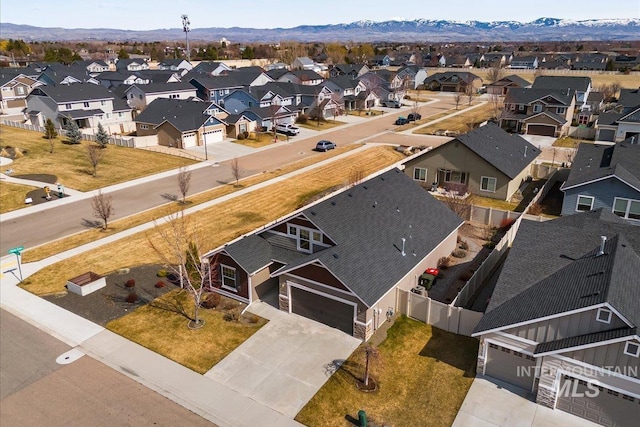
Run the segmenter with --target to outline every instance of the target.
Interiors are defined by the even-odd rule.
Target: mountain
[[[462,22],[443,20],[393,20],[381,22],[359,21],[345,24],[325,25],[307,25],[288,28],[257,29],[253,28],[197,28],[190,31],[190,40],[216,41],[223,37],[235,42],[278,42],[284,40],[295,40],[304,42],[319,41],[357,41],[438,42],[469,41],[541,41],[636,40],[640,39],[640,19],[635,18],[619,19],[596,19],[579,21],[553,18],[541,18],[527,23],[512,21],[495,21],[491,22],[469,21]],[[0,22],[2,37],[30,41],[67,41],[84,40],[134,41],[143,42],[155,41],[184,40],[184,34],[181,28],[140,31],[101,28],[87,29],[46,28]]]

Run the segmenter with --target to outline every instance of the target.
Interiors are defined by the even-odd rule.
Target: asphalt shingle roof
[[[50,86],[40,86],[33,91],[32,94],[38,94],[41,92],[48,96],[58,103],[67,103],[91,100],[114,99],[115,97],[113,93],[103,86],[89,83],[77,83],[77,84]]]
[[[159,83],[139,84],[131,85],[136,87],[144,93],[146,94],[161,93],[180,91],[196,91],[195,87],[189,83],[185,82],[174,82],[172,83]]]
[[[599,179],[610,177],[617,177],[640,190],[640,143],[631,144],[626,140],[614,145],[604,145],[585,143],[580,144],[576,153],[567,181],[562,185],[563,190],[577,186]]]
[[[567,90],[568,88],[576,91],[585,92],[591,83],[590,77],[568,76],[538,76],[534,81],[532,85],[533,89],[539,89]]]
[[[563,90],[539,88],[511,88],[507,93],[504,103],[507,104],[530,104],[534,102],[550,96],[557,100],[560,104],[568,106],[570,105],[575,95],[575,91],[571,89],[563,89]]]
[[[373,305],[421,260],[464,222],[440,202],[431,196],[397,168],[364,182],[304,210],[303,214],[316,225],[336,244],[313,254],[304,254],[286,249],[284,245],[268,244],[269,232],[246,237],[225,247],[228,253],[247,271],[254,272],[267,265],[273,258],[288,264],[280,270],[280,274],[313,261],[319,261],[369,306]],[[404,257],[402,253],[402,238],[406,239]]]
[[[640,289],[637,285],[640,274],[640,228],[629,224],[604,208],[540,223],[528,221],[523,221],[507,258],[484,316],[476,327],[474,334],[569,311],[589,307],[607,302],[637,327],[640,322]],[[602,236],[606,236],[604,255],[597,256]]]
[[[625,337],[637,335],[637,328],[620,328],[612,330],[565,338],[553,341],[545,342],[538,344],[534,350],[534,354],[546,353],[564,349],[568,349],[579,346]]]
[[[151,102],[145,109],[135,120],[136,122],[152,124],[157,126],[166,121],[170,122],[175,128],[183,132],[195,130],[201,127],[211,116],[203,114],[210,104],[208,103],[190,100],[186,100],[159,98]]]

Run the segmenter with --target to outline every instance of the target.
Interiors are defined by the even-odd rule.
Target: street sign
[[[8,250],[8,253],[11,254],[20,255],[20,253],[24,250],[24,246],[20,246],[18,247],[12,248]]]

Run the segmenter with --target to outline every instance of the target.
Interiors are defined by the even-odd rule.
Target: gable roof
[[[286,249],[286,245],[268,241],[274,237],[268,232],[257,233],[225,246],[225,250],[245,269],[252,273],[276,259],[287,264],[275,274],[279,275],[313,262],[319,262],[344,283],[367,305],[372,306],[448,236],[463,224],[462,220],[443,204],[432,197],[398,169],[393,169],[337,194],[304,210],[302,214],[334,241],[335,246],[322,249],[312,254],[301,254],[293,250]],[[402,253],[402,238],[406,239],[404,257]]]
[[[620,93],[618,104],[626,108],[633,107],[640,105],[640,88],[633,89],[629,89],[621,88]]]
[[[622,327],[616,329],[588,334],[560,339],[552,341],[540,343],[535,347],[534,354],[539,355],[557,352],[561,350],[569,351],[570,349],[586,345],[597,343],[602,343],[606,341],[616,340],[622,338],[637,336],[638,331],[637,328]]]
[[[67,103],[91,100],[114,99],[115,97],[113,93],[103,86],[89,83],[77,83],[77,84],[50,86],[40,86],[33,90],[31,95],[40,95],[44,94],[52,99],[57,103]]]
[[[534,81],[531,88],[538,89],[540,88],[545,89],[564,90],[571,89],[581,92],[586,92],[591,82],[591,77],[566,76],[538,76]]]
[[[514,84],[518,87],[523,88],[530,86],[531,84],[530,82],[519,76],[514,74],[515,75],[509,75],[502,78],[486,86],[505,86],[510,84]]]
[[[199,129],[205,122],[214,117],[208,116],[205,112],[211,104],[209,103],[191,100],[185,100],[162,98],[157,98],[149,104],[145,110],[136,117],[135,122],[152,124],[157,126],[166,121],[170,123],[177,129],[183,132]]]
[[[174,92],[191,91],[195,92],[196,88],[192,85],[188,83],[184,82],[174,82],[172,83],[159,83],[139,84],[135,84],[126,89],[125,92],[128,92],[131,88],[136,87],[141,91],[146,94],[165,93]]]
[[[575,95],[575,90],[566,88],[562,90],[541,88],[510,88],[508,91],[504,101],[505,104],[515,103],[516,104],[530,104],[549,96],[553,98],[563,105],[567,106],[571,105]]]
[[[629,139],[614,145],[605,145],[586,143],[581,143],[574,158],[568,178],[561,188],[564,191],[568,189],[584,185],[594,181],[612,177],[617,177],[640,191],[640,143],[631,144]]]
[[[481,79],[480,77],[470,72],[452,72],[449,71],[445,72],[435,73],[425,79],[425,84],[435,81],[442,82],[450,80],[454,76],[456,76],[468,84],[472,83],[476,79]]]
[[[457,141],[463,144],[479,156],[492,165],[511,179],[517,176],[540,154],[540,150],[520,136],[515,134],[512,135],[501,129],[497,124],[489,123],[465,134],[459,136],[444,144],[451,144]]]
[[[637,285],[637,278],[640,274],[640,228],[629,224],[607,210],[599,209],[544,222],[522,221],[513,245],[507,258],[484,316],[474,330],[474,335],[524,322],[608,303],[636,327],[640,322],[640,289]],[[598,255],[601,240],[600,236],[608,237],[604,246],[604,255]]]

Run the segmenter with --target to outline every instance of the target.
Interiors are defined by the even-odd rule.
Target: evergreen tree
[[[66,127],[65,126],[67,139],[69,144],[80,144],[81,139],[82,135],[75,121],[70,120]]]
[[[53,139],[57,137],[58,135],[55,126],[54,122],[49,118],[46,119],[45,125],[44,136],[49,140],[50,146],[50,153],[53,153],[54,151]]]
[[[108,143],[108,139],[109,135],[107,133],[104,129],[101,123],[98,123],[98,127],[96,135],[96,141],[100,146],[102,149],[106,148],[106,147]]]

